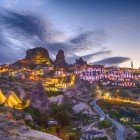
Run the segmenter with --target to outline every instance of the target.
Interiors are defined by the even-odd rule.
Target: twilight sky
[[[56,54],[59,49],[63,49],[65,52],[66,58],[69,63],[74,63],[75,58],[82,57],[90,63],[96,63],[107,65],[117,65],[126,67],[130,67],[130,60],[134,61],[134,67],[138,68],[140,65],[139,61],[140,59],[140,25],[140,0],[0,0],[0,63],[4,63],[13,62],[18,59],[22,59],[25,55],[26,49],[41,46],[47,48],[50,53],[50,55],[54,60]]]

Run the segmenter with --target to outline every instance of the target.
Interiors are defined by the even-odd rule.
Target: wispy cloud
[[[122,63],[130,60],[130,58],[126,57],[109,57],[111,58],[107,58],[96,62],[94,62],[94,64],[98,64],[110,66],[114,66],[118,65]]]
[[[90,54],[82,56],[84,57],[81,57],[89,63],[92,63],[96,61],[106,57],[111,56],[112,51],[110,50],[104,50],[106,49],[102,50],[101,49],[98,51],[96,51]]]

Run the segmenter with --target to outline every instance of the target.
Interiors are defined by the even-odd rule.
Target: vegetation
[[[131,117],[132,118],[137,116],[136,112],[133,110],[129,108],[123,108],[125,107],[122,108],[119,110],[119,114],[123,117]]]
[[[60,128],[59,130],[57,125],[57,127],[55,126],[51,127],[54,129],[61,132],[61,138],[65,139],[74,140],[79,140],[80,133],[79,130],[75,129],[74,130],[75,126],[71,123],[73,119],[73,113],[72,109],[71,104],[67,103],[69,102],[65,102],[61,105],[58,105],[54,103],[53,103],[50,105],[51,109],[51,116],[57,120],[60,126]],[[50,127],[49,130],[50,132]],[[57,128],[54,128],[55,127]]]
[[[73,120],[72,109],[71,104],[70,104],[67,102],[63,103],[65,104],[60,105],[54,104],[56,103],[51,103],[50,106],[50,112],[48,113],[41,112],[37,109],[33,108],[28,108],[24,110],[24,111],[29,113],[32,117],[34,122],[26,121],[26,124],[30,126],[32,128],[41,131],[50,133],[62,138],[62,139],[75,140],[79,140],[80,135],[80,131],[74,128],[76,127],[72,124],[71,125],[72,118]],[[54,118],[58,123],[58,125],[48,125],[48,119],[50,118]]]
[[[69,105],[70,104],[65,103],[61,105],[58,105],[54,103],[52,103],[51,106],[52,112],[52,116],[59,122],[62,127],[65,126],[69,125],[71,117],[70,114],[71,110],[72,111]]]
[[[140,132],[140,124],[134,124],[132,125],[131,125],[136,131]]]
[[[69,135],[69,140],[79,140],[79,137],[75,134],[73,133]]]
[[[107,128],[111,126],[111,125],[110,121],[106,120],[103,120],[99,122],[99,126],[105,128]]]
[[[104,100],[100,100],[98,103],[100,107],[102,107],[106,113],[110,113],[108,114],[113,118],[118,118],[118,119],[122,117],[128,117],[133,118],[137,116],[138,115],[138,111],[140,106],[138,105],[136,105],[128,103],[124,103],[112,101]]]
[[[53,97],[51,96],[55,97],[53,96],[63,95],[64,94],[63,91],[46,91],[46,93],[48,97]]]
[[[35,123],[41,127],[47,128],[45,127],[47,127],[48,119],[48,113],[42,112],[41,113],[38,109],[32,108],[29,108],[25,109],[26,111],[27,112],[31,115]],[[30,125],[32,126],[30,127],[33,127],[31,123],[30,122],[26,122]]]
[[[138,136],[137,135],[136,140],[140,140],[140,136]]]
[[[79,124],[83,123],[81,124],[86,125],[94,122],[94,118],[86,114],[82,114],[81,112],[77,113],[74,113],[73,115],[73,119],[72,117],[73,121],[74,121],[78,122]]]

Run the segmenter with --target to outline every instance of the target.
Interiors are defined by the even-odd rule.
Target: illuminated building
[[[67,76],[62,75],[64,76],[60,75],[56,77],[50,78],[46,78],[44,82],[43,81],[43,85],[45,89],[45,90],[49,91],[53,91],[64,90],[69,87],[74,85],[75,83],[75,76],[74,74]],[[71,79],[68,81],[65,80],[69,77]]]
[[[128,87],[134,87],[136,84],[140,79],[140,71],[137,69],[124,68],[108,67],[105,68],[101,66],[90,66],[86,68],[83,68],[85,69],[79,71],[78,73],[76,70],[75,74],[79,74],[81,79],[86,80],[91,82],[91,83],[95,81],[101,81],[103,85],[121,86]]]

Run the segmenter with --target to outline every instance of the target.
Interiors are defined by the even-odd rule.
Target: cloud
[[[76,58],[78,58],[82,56],[85,60],[89,60],[93,58],[95,56],[99,56],[107,54],[109,54],[112,52],[109,50],[102,50],[104,46],[103,45],[108,36],[104,30],[100,29],[92,31],[90,31],[80,32],[72,37],[68,39],[63,42],[58,42],[48,43],[48,42],[44,44],[51,54],[56,54],[59,49],[63,49],[65,53],[67,61],[70,63],[74,63]],[[96,48],[98,51],[95,53]],[[90,53],[93,52],[92,54]]]
[[[94,48],[95,50],[95,47],[100,47],[105,43],[108,38],[109,37],[104,29],[97,29],[92,31],[80,32],[79,30],[79,33],[75,36],[69,40],[69,44],[70,43],[74,44],[73,48],[76,49],[74,48],[85,49],[83,50],[87,49],[91,49],[90,50]]]
[[[43,37],[49,37],[46,39],[49,39],[50,32],[46,26],[46,25],[45,21],[38,16],[31,14],[16,13],[16,12],[6,10],[2,9],[0,12],[0,17],[1,23],[0,21],[1,26],[5,26],[5,28],[9,28],[8,29],[16,31],[16,34],[20,33],[21,35],[21,33],[25,35],[26,36],[35,36],[39,38],[40,40],[44,40],[45,38]],[[47,26],[49,26],[48,24]]]
[[[70,63],[74,63],[76,58],[82,57],[89,62],[93,62],[95,61],[94,57],[104,57],[111,54],[111,50],[102,49],[104,48],[104,44],[108,38],[108,36],[105,30],[103,29],[98,29],[91,31],[80,31],[72,36],[66,39],[65,35],[66,34],[54,28],[52,23],[41,16],[34,14],[31,12],[18,12],[4,9],[0,9],[0,32],[1,30],[0,39],[0,57],[1,55],[0,63],[13,62],[17,60],[25,57],[25,53],[27,49],[42,46],[46,48],[47,48],[50,53],[50,55],[54,60],[56,54],[59,49],[63,49],[65,53],[67,62]]]
[[[32,14],[31,12],[29,13],[19,13],[11,11],[5,9],[1,9],[0,12],[0,32],[1,30],[0,39],[0,54],[1,56],[0,63],[11,62],[15,61],[16,59],[23,58],[27,49],[40,46],[46,42],[51,42],[59,36],[61,36],[62,33],[58,31],[53,29],[51,23],[47,20],[45,20],[37,15]]]
[[[130,60],[130,58],[126,57],[109,57],[111,58],[107,58],[93,63],[96,64],[105,65],[114,66],[118,65],[124,62],[126,62]]]
[[[87,55],[86,54],[83,58],[88,61],[89,60],[95,59],[93,58],[95,57],[102,56],[111,54],[111,50],[103,50],[105,51],[100,51]]]

